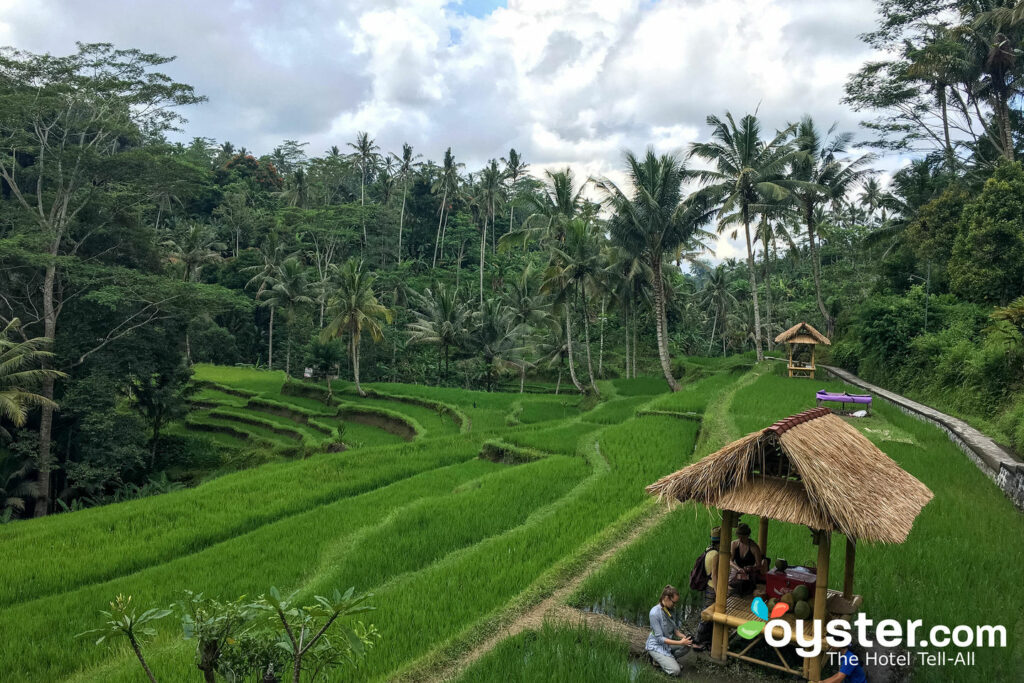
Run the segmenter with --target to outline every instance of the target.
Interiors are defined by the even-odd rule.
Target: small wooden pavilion
[[[831,619],[844,618],[863,601],[853,591],[855,555],[857,542],[903,543],[920,511],[934,497],[931,491],[887,456],[858,431],[827,408],[817,408],[792,416],[744,437],[693,464],[648,486],[646,491],[662,499],[691,500],[722,511],[715,603],[702,612],[702,619],[714,622],[711,658],[724,663],[730,656],[814,680],[819,680],[827,643],[818,658],[806,658],[799,669],[789,663],[781,650],[775,649],[778,661],[759,660],[747,654],[760,639],[742,642],[742,650],[730,650],[730,630],[757,618],[751,611],[751,597],[729,596],[728,579],[732,532],[741,513],[760,517],[758,544],[767,553],[769,519],[810,527],[818,549],[812,620],[822,621],[820,634]],[[828,590],[831,536],[836,531],[846,537],[843,591]],[[805,636],[812,637],[813,622],[805,622]],[[754,595],[763,593],[764,585],[759,585]],[[783,617],[795,625],[792,613]]]
[[[815,348],[816,344],[831,345],[830,340],[806,322],[801,322],[781,333],[775,339],[775,343],[787,343],[789,347],[788,366],[789,377],[808,377],[814,380],[815,366]],[[810,359],[806,360],[808,346],[810,351]]]

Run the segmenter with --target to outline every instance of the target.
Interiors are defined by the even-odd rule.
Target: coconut
[[[781,596],[779,601],[784,602],[793,607],[796,601],[793,592],[788,592]]]
[[[775,562],[775,567],[777,571],[783,572],[789,567],[788,562],[782,558],[778,558]]]
[[[804,600],[799,600],[793,609],[794,615],[796,619],[806,619],[810,617],[811,613],[811,608],[808,602]]]
[[[810,592],[808,586],[801,584],[794,588],[793,592],[794,596],[797,601],[807,601],[810,596]]]

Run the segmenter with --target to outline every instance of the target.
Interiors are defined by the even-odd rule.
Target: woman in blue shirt
[[[647,640],[645,649],[664,672],[671,676],[679,676],[681,672],[680,660],[689,652],[688,648],[693,642],[679,630],[677,618],[674,609],[680,598],[679,593],[673,586],[667,585],[663,590],[659,603],[650,609],[649,618],[651,632]]]
[[[844,648],[840,655],[840,664],[839,671],[827,679],[824,680],[820,683],[866,683],[866,674],[859,658],[853,651],[848,648]]]

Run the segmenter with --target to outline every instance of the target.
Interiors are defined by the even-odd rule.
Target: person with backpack
[[[697,560],[691,573],[690,586],[692,590],[701,591],[705,594],[702,610],[714,604],[718,562],[720,535],[720,527],[715,527],[711,530],[709,546]],[[694,650],[706,650],[710,646],[713,630],[713,622],[701,620],[694,639]]]

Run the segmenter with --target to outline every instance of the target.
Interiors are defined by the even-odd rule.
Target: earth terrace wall
[[[891,403],[905,413],[919,419],[936,425],[945,431],[949,437],[972,461],[984,473],[993,480],[1018,509],[1024,511],[1024,465],[1007,450],[964,421],[867,382],[844,370],[832,366],[820,365],[825,370],[840,380],[861,388]]]

